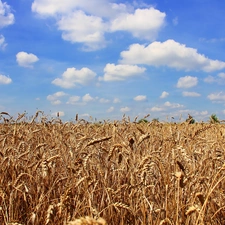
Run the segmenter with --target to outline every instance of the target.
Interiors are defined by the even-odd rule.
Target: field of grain
[[[29,122],[21,122],[19,118],[12,122],[6,120],[0,124],[0,224],[22,224],[39,225],[64,224],[79,225],[83,224],[134,225],[153,225],[172,224],[176,225],[225,224],[225,125],[221,124],[200,123],[190,124],[184,122],[179,124],[154,122],[142,123],[128,122],[125,117],[122,121],[100,123],[88,123],[81,121],[63,123],[60,119],[49,121],[35,122],[36,117]]]

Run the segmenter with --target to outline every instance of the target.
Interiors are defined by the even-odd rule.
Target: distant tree
[[[140,123],[147,123],[150,122],[146,119],[141,119],[137,122]]]
[[[210,123],[216,124],[214,123],[220,123],[220,121],[216,114],[212,114],[210,117]]]
[[[194,124],[195,123],[195,119],[189,114],[188,113],[188,118],[186,120],[187,123],[190,124]]]
[[[154,118],[153,117],[152,122],[159,122],[159,118]]]

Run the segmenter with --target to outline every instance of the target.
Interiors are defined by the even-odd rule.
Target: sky
[[[45,115],[54,118],[58,114],[63,121],[73,121],[76,115],[86,120],[121,120],[124,115],[132,120],[138,115],[139,120],[150,113],[149,120],[157,119],[161,121],[180,120],[185,120],[190,113],[197,121],[207,121],[212,114],[216,114],[219,119],[225,119],[225,9],[224,0],[140,0],[133,1],[111,0],[0,0],[0,112],[7,112],[16,118],[20,114],[25,112],[29,115],[34,115],[37,110],[43,111]]]

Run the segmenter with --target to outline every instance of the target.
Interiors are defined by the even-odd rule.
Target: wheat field
[[[178,123],[161,123],[157,121],[146,123],[131,122],[126,118],[120,121],[97,123],[90,123],[80,120],[64,123],[58,118],[48,121],[43,119],[37,123],[38,113],[28,122],[22,121],[23,114],[15,120],[6,118],[8,113],[2,113],[1,118],[5,121],[0,124],[0,224],[15,225],[49,225],[53,224],[66,225],[107,225],[161,225],[165,224],[184,225],[198,225],[202,224],[225,225],[225,125],[221,124],[201,123],[190,124],[186,122]]]

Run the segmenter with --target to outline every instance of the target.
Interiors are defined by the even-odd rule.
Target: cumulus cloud
[[[212,101],[219,101],[217,102],[225,101],[225,93],[221,92],[217,92],[219,93],[212,93],[207,96],[207,98],[211,100]]]
[[[109,107],[111,108],[107,109],[107,113],[108,111],[109,113],[114,111],[114,107]]]
[[[14,20],[14,16],[11,12],[11,8],[6,2],[2,2],[2,0],[0,0],[0,28],[1,28],[5,27],[14,23],[15,19]]]
[[[95,100],[89,93],[85,95],[82,97],[83,102],[90,102]]]
[[[201,95],[200,94],[196,92],[191,92],[185,91],[181,93],[183,94],[182,95],[185,97],[200,97]]]
[[[133,100],[138,101],[144,101],[148,98],[144,95],[139,95],[133,98],[135,99]]]
[[[37,62],[39,60],[37,56],[31,53],[23,52],[24,51],[17,53],[16,58],[16,60],[19,65],[19,66],[24,67],[32,68],[33,67],[33,63]]]
[[[91,51],[96,50],[105,46],[104,34],[105,26],[102,19],[99,17],[91,15],[87,15],[82,11],[77,11],[70,14],[62,17],[58,22],[58,29],[62,31],[62,38],[73,43],[84,43],[84,50],[89,51]]]
[[[73,67],[74,68],[67,68],[67,70],[62,74],[62,78],[57,78],[52,81],[52,84],[59,86],[63,88],[72,88],[77,86],[78,85],[87,85],[94,81],[95,77],[96,77],[96,73],[89,69],[85,67],[80,70],[77,70],[77,69]]]
[[[131,32],[133,36],[141,39],[154,40],[155,40],[160,29],[163,25],[164,25],[165,21],[166,14],[161,12],[158,10],[152,7],[150,8],[140,9],[136,9],[134,13],[126,13],[121,15],[112,21],[111,28],[112,31],[119,31],[117,30],[127,31]]]
[[[131,111],[129,110],[132,110],[128,107],[123,107],[119,110],[124,113]]]
[[[164,98],[168,97],[169,93],[165,91],[163,91],[160,97],[160,98]]]
[[[3,84],[10,84],[12,81],[12,79],[4,75],[0,74],[0,85]]]
[[[158,42],[156,41],[146,46],[139,44],[134,44],[130,45],[129,50],[121,52],[121,58],[122,58],[120,62],[124,64],[145,64],[153,66],[166,66],[177,69],[189,71],[190,70],[202,70],[208,72],[219,70],[225,68],[225,62],[216,60],[212,60],[203,55],[198,53],[196,49],[187,47],[183,44],[178,43],[173,40],[168,40],[164,42]]]
[[[197,85],[198,81],[198,79],[199,78],[190,76],[187,76],[179,78],[178,82],[177,83],[177,88],[190,88]]]
[[[117,65],[108,63],[105,67],[104,70],[105,73],[103,78],[101,78],[102,80],[107,81],[122,81],[128,79],[126,78],[137,76],[145,72],[146,69],[142,67],[139,67],[135,65]]]

